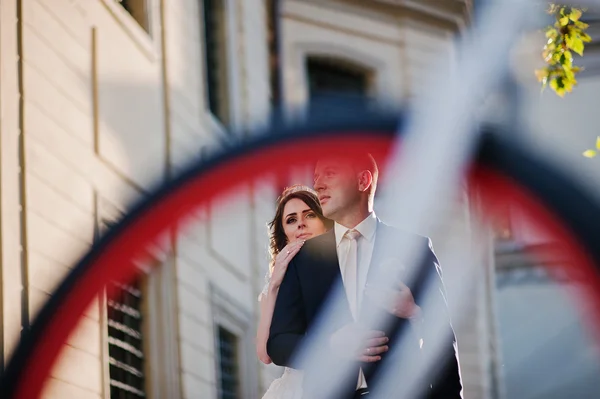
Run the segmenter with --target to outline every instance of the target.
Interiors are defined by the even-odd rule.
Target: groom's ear
[[[358,173],[358,185],[359,191],[364,192],[369,190],[373,181],[373,177],[370,171],[368,170],[364,170]]]

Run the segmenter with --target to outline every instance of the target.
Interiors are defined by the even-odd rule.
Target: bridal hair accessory
[[[305,191],[315,195],[316,197],[317,195],[316,191],[305,185],[297,184],[291,186],[284,189],[281,195],[278,200],[278,204],[279,203],[289,196],[297,192]]]

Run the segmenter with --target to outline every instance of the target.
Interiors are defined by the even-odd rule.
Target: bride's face
[[[285,234],[289,243],[301,240],[306,240],[324,233],[326,229],[324,224],[314,211],[303,201],[297,198],[293,198],[288,201],[284,207],[283,218],[282,223]]]

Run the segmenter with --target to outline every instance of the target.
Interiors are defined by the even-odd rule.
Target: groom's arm
[[[289,264],[285,275],[278,291],[272,320],[270,330],[269,338],[267,342],[267,352],[272,361],[279,366],[293,367],[290,363],[293,355],[304,337],[306,330],[306,323],[303,300],[302,300],[300,283],[298,277],[296,263],[293,259]]]

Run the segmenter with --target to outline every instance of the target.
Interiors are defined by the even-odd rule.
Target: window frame
[[[395,92],[389,91],[387,82],[394,81],[394,76],[398,75],[398,71],[392,69],[385,61],[367,52],[360,51],[355,48],[339,45],[336,40],[331,40],[320,43],[300,41],[288,44],[290,49],[285,51],[286,55],[282,57],[281,65],[284,70],[289,69],[294,71],[294,79],[282,79],[283,98],[285,106],[284,110],[287,118],[292,120],[301,119],[306,115],[309,105],[309,90],[307,64],[306,59],[313,57],[328,57],[346,64],[352,64],[369,71],[371,75],[371,86],[368,92],[373,99],[387,103],[395,103]]]
[[[151,258],[147,263],[138,265],[143,272],[142,285],[143,295],[140,309],[147,319],[142,324],[142,345],[144,356],[145,393],[148,398],[158,398],[162,397],[171,398],[181,397],[181,383],[178,335],[177,303],[174,273],[174,266],[176,254],[173,250],[165,251],[157,247],[150,248]],[[107,302],[106,289],[98,294],[100,318],[99,323],[101,341],[102,381],[103,399],[111,399],[110,388],[109,345]],[[103,224],[118,222],[124,214],[124,210],[96,193],[95,198],[96,217],[95,224],[95,242],[104,234]],[[152,363],[147,360],[160,359],[157,367],[147,367]]]
[[[203,76],[203,83],[204,91],[203,95],[205,112],[209,120],[210,129],[217,131],[219,135],[225,133],[233,134],[242,127],[241,114],[241,85],[238,67],[241,61],[238,51],[239,45],[239,39],[237,30],[238,26],[238,10],[235,0],[211,0],[223,2],[224,12],[223,12],[226,35],[226,39],[224,44],[225,48],[220,50],[225,51],[226,75],[227,84],[225,90],[225,97],[228,104],[227,121],[225,125],[216,114],[214,114],[210,108],[209,95],[210,89],[209,84],[207,59],[208,61],[207,46],[208,41],[204,24],[205,18],[205,0],[198,1],[200,12],[200,20],[202,28],[201,33]]]
[[[158,0],[145,0],[145,11],[148,25],[147,30],[120,4],[118,0],[101,0],[101,2],[129,37],[146,56],[149,60],[154,61],[159,60],[160,50],[160,41],[159,43],[161,25],[160,20],[160,11]]]
[[[251,313],[245,309],[242,305],[229,296],[226,292],[218,288],[213,283],[209,283],[213,327],[215,371],[215,382],[218,395],[221,391],[220,382],[221,381],[220,366],[219,335],[219,327],[223,328],[234,335],[238,338],[239,358],[239,362],[240,392],[241,398],[255,398],[258,392],[258,373],[255,354],[254,339],[255,323]]]

